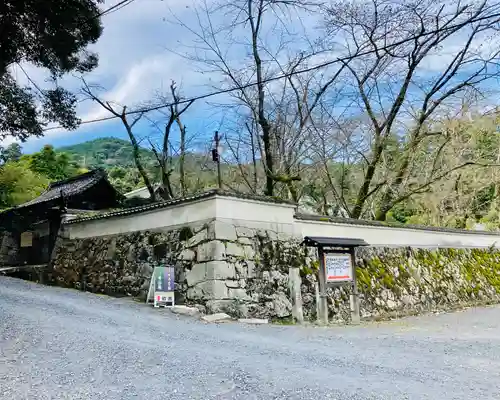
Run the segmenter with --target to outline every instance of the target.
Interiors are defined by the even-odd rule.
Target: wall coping
[[[298,208],[296,203],[268,197],[230,192],[218,189],[214,189],[209,191],[203,192],[177,199],[123,209],[104,212],[97,212],[93,215],[87,215],[69,219],[63,222],[63,225],[71,225],[91,221],[114,218],[145,213],[159,209],[173,207],[185,204],[193,203],[215,198],[232,198],[245,202],[267,204],[287,208]],[[468,230],[462,229],[437,227],[418,225],[408,225],[375,221],[334,217],[317,215],[297,212],[292,220],[313,223],[367,227],[372,227],[380,229],[402,229],[412,231],[420,231],[472,235],[482,235],[500,237],[500,232]]]
[[[463,234],[496,236],[500,237],[500,232],[468,230],[455,228],[447,228],[419,225],[409,225],[405,224],[389,223],[377,221],[332,217],[310,214],[296,213],[294,217],[297,220],[314,223],[335,224],[343,224],[350,225],[371,227],[393,229],[395,228],[400,229],[421,231],[434,232]]]
[[[153,210],[195,202],[200,200],[218,197],[234,198],[250,202],[255,202],[271,204],[290,208],[298,206],[295,203],[287,201],[269,197],[230,192],[217,189],[212,190],[172,200],[155,203],[107,212],[100,212],[96,211],[94,215],[85,216],[73,218],[62,223],[65,225],[69,225],[89,221],[105,219],[109,218],[126,216],[136,214],[144,213]]]

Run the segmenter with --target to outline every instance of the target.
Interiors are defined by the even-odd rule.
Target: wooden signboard
[[[20,247],[24,248],[25,247],[32,247],[33,243],[33,232],[30,232],[29,231],[21,233],[20,238]]]

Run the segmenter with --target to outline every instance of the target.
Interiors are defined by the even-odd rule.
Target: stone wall
[[[500,299],[500,251],[492,249],[438,249],[434,250],[402,248],[398,249],[377,249],[369,248],[358,251],[358,287],[363,295],[362,304],[362,316],[366,318],[409,315],[436,310],[448,310],[468,306],[498,303]]]
[[[9,265],[16,264],[18,259],[18,251],[19,247],[17,242],[11,233],[4,231],[0,231],[0,265]]]
[[[242,317],[253,316],[277,318],[290,316],[291,304],[288,294],[288,267],[294,263],[298,267],[301,260],[297,255],[297,243],[289,238],[278,241],[278,233],[271,231],[260,231],[215,220],[202,225],[184,227],[179,229],[136,232],[125,234],[78,239],[59,238],[48,280],[61,286],[114,295],[134,296],[144,299],[148,289],[153,267],[167,264],[176,266],[176,302],[198,306],[207,312],[225,311]]]
[[[50,279],[60,285],[109,294],[145,297],[154,266],[168,264],[176,266],[176,302],[197,306],[208,313],[223,311],[239,317],[290,318],[292,305],[289,293],[289,268],[299,268],[302,279],[301,291],[305,318],[314,320],[316,316],[315,286],[318,264],[315,253],[300,246],[300,239],[269,229],[255,229],[227,221],[213,220],[206,223],[168,230],[145,231],[83,239],[62,239],[57,246]],[[463,306],[498,302],[500,298],[500,252],[492,249],[474,250],[461,249],[423,250],[400,248],[366,248],[357,250],[357,276],[360,295],[361,317],[366,318],[380,318],[409,315],[440,309],[451,309]],[[350,322],[349,302],[350,287],[328,289],[329,319],[336,322]]]
[[[382,319],[414,315],[434,311],[445,311],[469,306],[490,304],[500,302],[500,251],[490,249],[422,249],[400,248],[364,248],[356,250],[356,273],[360,298],[360,311],[362,319]],[[350,302],[351,286],[327,289],[330,322],[342,323],[350,322]],[[316,317],[314,289],[318,264],[314,263],[302,269],[302,291],[305,313],[311,320]]]
[[[185,283],[185,274],[192,269],[196,261],[196,250],[198,243],[198,238],[207,236],[209,224],[198,226],[187,226],[179,229],[135,232],[126,234],[77,239],[59,238],[56,248],[48,279],[61,286],[114,295],[134,296],[145,300],[154,266],[168,265],[175,265],[177,287],[176,291],[177,301],[184,302],[186,298],[187,290]]]

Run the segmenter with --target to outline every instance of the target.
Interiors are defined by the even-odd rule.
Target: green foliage
[[[409,207],[406,203],[402,202],[395,205],[389,212],[387,216],[387,221],[392,222],[407,223],[408,219],[412,217],[415,211]]]
[[[65,153],[56,153],[51,145],[45,145],[41,151],[28,156],[30,161],[30,169],[34,172],[44,176],[52,181],[56,181],[68,178],[77,175],[79,171],[78,165],[72,162],[69,155]]]
[[[385,306],[383,294],[391,293],[392,298],[400,307],[404,307],[404,298],[412,298],[419,309],[430,309],[440,305],[481,304],[497,301],[500,296],[500,253],[496,248],[467,250],[463,249],[439,249],[433,250],[387,249],[376,254],[367,253],[363,258],[363,267],[358,266],[356,272],[359,288],[365,297],[374,303],[377,298],[377,305],[383,312]]]
[[[87,171],[73,162],[68,154],[55,152],[52,146],[48,145],[43,147],[40,151],[30,155],[20,155],[19,146],[10,146],[3,150],[2,155],[6,161],[3,165],[0,165],[0,209],[15,206],[31,200],[39,195],[45,190],[49,183],[71,177]]]
[[[6,163],[10,161],[18,161],[22,155],[22,153],[21,146],[17,143],[13,143],[5,148],[4,148],[0,146],[0,164],[2,164]]]
[[[144,182],[135,165],[132,146],[128,141],[115,138],[100,138],[94,140],[58,149],[58,151],[66,153],[78,164],[88,168],[102,167],[107,170],[110,181],[120,192],[125,193],[144,186]],[[217,183],[214,164],[212,169],[206,168],[207,158],[204,154],[187,153],[185,157],[185,170],[188,193],[192,193],[210,188],[216,187]],[[151,150],[141,147],[139,152],[141,161],[149,176],[154,183],[159,183],[161,179],[160,172],[156,158]],[[179,157],[173,157],[171,161],[172,167],[171,182],[175,193],[179,194]],[[242,176],[235,176],[235,169],[231,166],[223,166],[222,170],[225,182],[230,182],[236,186]]]
[[[109,138],[101,138],[71,146],[59,148],[58,151],[67,153],[80,165],[93,168],[97,167],[106,168],[120,168],[124,171],[127,170],[123,168],[135,168],[133,153],[133,148],[129,141],[116,138],[107,137]],[[141,147],[140,152],[140,157],[145,167],[154,165],[156,161],[152,151]],[[123,172],[123,178],[127,172]]]
[[[319,269],[319,262],[318,260],[314,260],[308,264],[301,266],[300,271],[301,276],[304,277],[308,275],[316,275]]]
[[[21,204],[34,198],[41,194],[47,186],[50,181],[44,176],[36,173],[31,170],[25,159],[24,161],[8,162],[0,168],[0,209],[9,207]]]
[[[37,0],[3,0],[0,5],[0,24],[2,31],[0,42],[1,55],[0,60],[0,140],[8,135],[24,140],[30,136],[41,136],[45,125],[49,122],[56,122],[68,129],[74,129],[79,122],[75,114],[76,96],[57,85],[58,78],[69,72],[88,72],[97,65],[97,55],[86,50],[87,46],[96,42],[102,31],[99,16],[98,0],[48,0],[41,2]],[[38,87],[21,87],[9,70],[9,65],[27,63],[49,70],[51,77],[51,87],[47,89]]]

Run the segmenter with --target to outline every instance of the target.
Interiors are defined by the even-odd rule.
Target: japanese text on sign
[[[348,282],[353,280],[353,276],[351,258],[351,254],[325,254],[324,258],[326,274],[326,283],[337,282]]]
[[[151,278],[150,285],[146,301],[148,303],[153,300],[155,306],[168,304],[172,306],[174,305],[175,277],[175,269],[171,265],[166,267],[155,267]]]

